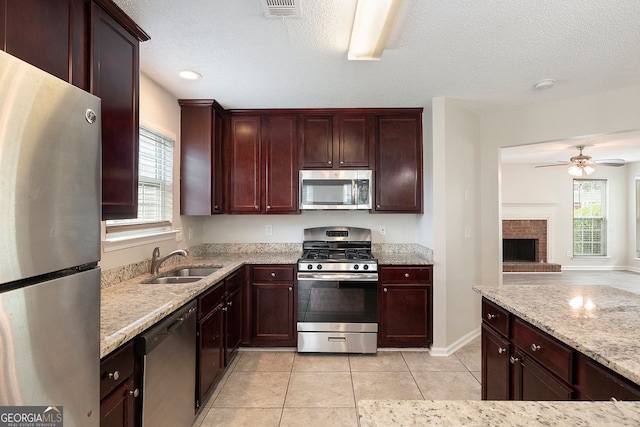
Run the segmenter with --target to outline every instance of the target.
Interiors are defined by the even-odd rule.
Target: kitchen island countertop
[[[640,402],[587,402],[571,401],[567,402],[499,401],[421,401],[414,400],[389,401],[363,400],[358,402],[359,427],[412,426],[521,426],[525,427],[538,426],[640,426]]]
[[[632,381],[640,385],[640,329],[637,325],[640,321],[640,295],[608,286],[598,285],[505,285],[497,287],[477,286],[473,288],[486,298],[573,348]]]

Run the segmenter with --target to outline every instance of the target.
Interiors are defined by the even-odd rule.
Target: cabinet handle
[[[134,389],[136,390],[129,391],[129,395],[134,396],[132,397],[136,398],[138,397],[140,392],[139,393],[139,388]]]
[[[332,163],[332,161],[330,160],[327,162],[330,166]]]
[[[289,286],[288,289],[291,293],[293,289],[292,286]]]
[[[383,292],[386,293],[388,292],[388,290],[385,286],[385,288],[383,288]]]
[[[214,209],[217,210],[219,209],[219,206],[218,205],[214,205]]]
[[[533,351],[535,352],[541,350],[541,346],[534,343],[534,344],[531,345],[532,352]]]
[[[491,320],[497,317],[498,316],[490,313],[487,313],[487,319],[490,320]]]
[[[108,373],[108,378],[113,379],[115,381],[117,381],[118,380],[120,376],[119,371],[118,372],[117,370],[112,373]]]
[[[229,301],[227,304],[227,306],[232,306],[232,301]]]
[[[271,208],[270,205],[267,205],[266,208],[268,210]]]
[[[511,364],[514,364],[519,362],[519,358],[511,356],[510,359],[509,358]]]
[[[501,354],[507,351],[505,348],[499,347],[498,348],[498,353]]]
[[[376,206],[376,208],[380,208],[381,207],[378,203]]]
[[[274,278],[276,277],[276,273],[275,272],[271,272],[270,275],[273,279]]]
[[[344,165],[344,161],[340,161],[340,164],[343,165]]]
[[[409,273],[405,273],[404,276],[406,278],[410,277],[409,276]]]
[[[223,307],[221,310],[226,312],[227,310],[228,312],[228,308],[227,307]]]
[[[259,210],[259,206],[255,206],[255,210]]]

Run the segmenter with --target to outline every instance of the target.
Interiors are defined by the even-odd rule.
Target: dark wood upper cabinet
[[[373,114],[332,114],[330,115],[302,115],[300,121],[300,155],[299,164],[301,169],[323,169],[354,168],[365,169],[370,167],[370,160],[369,156],[372,140]]]
[[[141,30],[113,3],[95,0],[91,5],[91,19],[90,32],[91,38],[90,85],[91,92],[102,99],[102,212],[103,220],[133,218],[137,217],[138,177],[139,111],[139,42],[150,38]]]
[[[297,119],[295,115],[245,115],[232,113],[230,121],[231,123],[229,175],[229,213],[294,213],[298,212],[297,201],[297,170],[296,166],[297,144]]]
[[[181,107],[180,130],[180,151],[181,155],[180,178],[180,214],[185,215],[208,215],[221,213],[223,208],[222,161],[224,110],[215,100],[178,100]]]
[[[89,5],[86,0],[0,0],[0,47],[8,53],[82,89],[88,89],[88,29]]]
[[[297,148],[297,117],[293,115],[269,115],[264,117],[263,126],[263,146],[264,166],[263,172],[264,178],[263,199],[264,213],[298,213],[297,185],[298,181],[296,162]]]
[[[401,114],[385,115],[379,115],[377,119],[376,144],[375,212],[422,213],[423,209],[422,195],[423,191],[422,148],[422,111],[414,109]]]
[[[261,209],[261,161],[261,117],[257,116],[231,115],[230,124],[229,188],[229,212],[236,213],[260,213]]]

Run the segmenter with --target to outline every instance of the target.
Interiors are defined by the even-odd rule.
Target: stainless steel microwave
[[[366,210],[372,208],[372,170],[367,170],[300,170],[299,190],[300,210]]]

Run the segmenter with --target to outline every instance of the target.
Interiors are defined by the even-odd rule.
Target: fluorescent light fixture
[[[196,80],[202,77],[200,74],[194,71],[188,70],[183,70],[178,73],[181,78],[189,80]]]
[[[384,50],[395,20],[402,5],[402,0],[358,0],[356,10],[349,48],[348,55],[348,60],[379,60]]]

